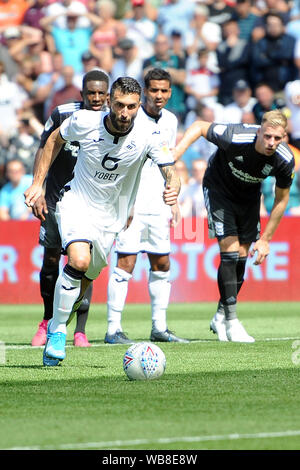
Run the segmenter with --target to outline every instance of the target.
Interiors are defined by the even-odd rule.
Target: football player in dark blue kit
[[[42,268],[40,274],[40,290],[44,305],[44,311],[43,320],[39,323],[37,331],[32,340],[32,346],[42,346],[46,343],[47,325],[53,314],[53,304],[54,290],[59,271],[59,266],[61,255],[61,241],[57,223],[55,217],[55,209],[61,190],[67,182],[72,179],[79,148],[79,142],[68,142],[57,150],[58,154],[48,173],[45,188],[45,195],[38,199],[33,208],[34,215],[41,220],[39,242],[44,248],[44,254]],[[94,69],[85,74],[83,78],[82,101],[67,103],[56,107],[47,121],[41,137],[40,145],[35,158],[35,166],[37,165],[48,137],[67,118],[76,111],[83,109],[88,109],[96,111],[102,110],[106,106],[109,84],[109,77],[102,70]],[[92,283],[87,290],[80,306],[77,311],[77,322],[74,334],[74,345],[81,347],[90,346],[85,333],[85,329],[92,292]]]
[[[281,111],[275,110],[263,114],[261,126],[245,124],[222,124],[197,121],[190,126],[174,150],[174,159],[178,159],[195,140],[201,136],[218,146],[217,150],[210,158],[203,182],[204,197],[208,215],[209,238],[217,238],[220,252],[220,262],[217,279],[220,298],[217,312],[210,323],[211,330],[218,335],[219,341],[227,341],[252,343],[256,340],[249,335],[238,319],[236,311],[237,296],[243,283],[248,252],[255,259],[254,264],[262,264],[269,252],[269,244],[284,213],[289,199],[289,193],[294,174],[294,155],[284,141],[287,129],[287,119]],[[270,175],[275,177],[276,183],[274,202],[269,218],[263,233],[260,233],[260,214],[261,182]]]

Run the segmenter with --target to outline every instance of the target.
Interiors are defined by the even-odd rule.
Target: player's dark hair
[[[86,73],[83,78],[82,87],[83,91],[86,87],[88,82],[91,81],[104,81],[107,85],[108,88],[109,84],[109,76],[104,72],[100,70],[94,69]]]
[[[144,78],[145,86],[148,89],[150,86],[150,81],[153,80],[165,80],[169,82],[170,86],[172,85],[172,79],[170,73],[163,69],[159,68],[153,68],[148,71]]]
[[[142,92],[141,87],[138,82],[134,78],[130,77],[120,77],[116,80],[115,80],[111,87],[111,91],[110,92],[111,98],[113,98],[115,91],[118,90],[123,94],[127,95],[128,94],[138,94],[140,97]]]

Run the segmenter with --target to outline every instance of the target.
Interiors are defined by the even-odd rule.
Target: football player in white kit
[[[170,279],[170,221],[174,226],[180,217],[177,205],[172,206],[172,215],[171,208],[164,203],[162,195],[164,190],[164,180],[156,163],[148,158],[143,168],[139,187],[134,207],[133,217],[128,227],[120,232],[116,241],[117,264],[109,279],[108,286],[107,316],[108,326],[104,341],[110,344],[116,344],[133,343],[123,331],[121,324],[121,318],[125,303],[128,290],[128,282],[131,278],[136,262],[138,253],[146,252],[150,263],[150,269],[148,281],[148,289],[151,301],[152,327],[150,337],[151,341],[170,342],[189,342],[186,340],[178,337],[168,329],[166,317],[171,288]],[[166,142],[169,148],[175,147],[178,122],[177,117],[172,113],[164,109],[171,95],[171,75],[166,71],[159,68],[153,68],[145,75],[144,103],[138,111],[139,117],[144,123],[144,128],[151,128],[152,136],[158,136]]]
[[[43,364],[51,366],[56,365],[65,358],[66,326],[71,314],[91,281],[97,278],[103,267],[107,265],[107,258],[115,238],[125,225],[135,200],[142,168],[145,160],[149,157],[159,165],[166,181],[163,197],[167,206],[176,204],[181,182],[176,173],[173,156],[165,142],[158,135],[154,136],[141,118],[136,118],[141,102],[141,87],[135,79],[128,77],[121,77],[113,83],[110,94],[110,111],[106,113],[101,111],[79,110],[67,119],[49,136],[39,163],[35,169],[33,183],[25,192],[25,203],[31,207],[42,193],[44,180],[51,164],[56,157],[57,149],[64,141],[79,141],[80,148],[73,178],[65,187],[61,198],[56,207],[56,214],[63,246],[68,258],[67,262],[56,282],[54,299],[53,318],[48,323],[47,339],[43,355]]]

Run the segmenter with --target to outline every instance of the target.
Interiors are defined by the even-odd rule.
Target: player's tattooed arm
[[[181,185],[179,177],[177,173],[174,165],[170,165],[166,166],[160,167],[161,172],[165,180],[165,189],[163,195],[164,202],[168,205],[172,205],[176,204],[178,193],[179,195]]]

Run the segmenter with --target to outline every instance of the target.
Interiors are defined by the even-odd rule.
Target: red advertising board
[[[217,301],[218,297],[216,278],[219,260],[218,247],[215,240],[209,240],[207,236],[206,221],[193,219],[185,219],[177,229],[172,231],[171,275],[172,281],[171,302],[186,302]],[[242,288],[239,299],[246,301],[300,301],[300,237],[299,233],[300,217],[285,217],[281,222],[270,245],[271,251],[265,262],[259,266],[254,266],[252,258],[248,259],[246,274],[247,281]],[[42,261],[43,249],[38,243],[39,221],[18,222],[10,221],[0,223],[0,304],[15,303],[41,303],[39,288],[39,273]],[[149,296],[147,286],[147,278],[149,270],[149,263],[146,255],[140,254],[129,287],[127,302],[132,303],[149,302]],[[98,303],[106,302],[106,293],[108,277],[115,264],[115,255],[112,251],[109,265],[102,272],[94,284],[93,297],[93,302]],[[267,222],[263,219],[262,226]]]

